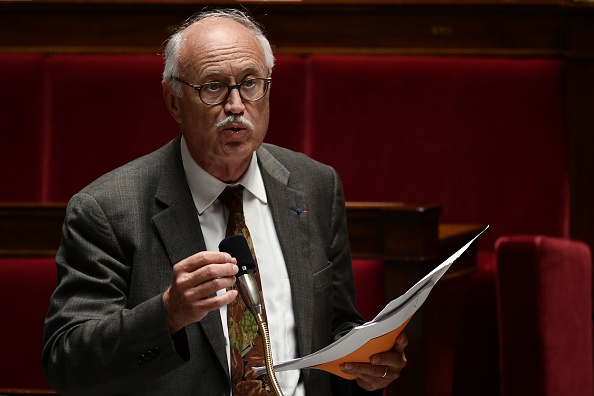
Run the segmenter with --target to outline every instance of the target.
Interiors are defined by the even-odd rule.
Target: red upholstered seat
[[[50,99],[48,103],[50,116],[51,142],[49,149],[51,159],[47,187],[43,197],[47,201],[67,201],[76,192],[102,174],[133,159],[150,152],[179,134],[179,128],[165,107],[161,87],[163,59],[156,55],[56,55],[48,58],[47,68]]]
[[[372,320],[385,306],[384,279],[384,265],[383,260],[377,259],[353,259],[353,267],[356,290],[356,308],[366,321]]]
[[[2,109],[0,113],[0,129],[2,133],[2,141],[0,148],[0,201],[37,201],[41,200],[42,170],[44,163],[43,149],[45,140],[44,112],[42,105],[45,93],[43,80],[44,72],[44,59],[42,55],[16,54],[1,54],[0,59],[0,76],[3,76],[2,83]]]
[[[2,371],[0,377],[0,388],[51,389],[42,376],[41,365],[41,357],[43,345],[43,325],[49,304],[50,297],[56,285],[56,272],[54,260],[42,258],[0,258],[0,315],[2,322],[0,329],[0,339],[2,354]]]
[[[497,274],[497,297],[500,333],[501,369],[501,396],[535,395],[544,396],[570,395],[575,396],[590,396],[594,393],[592,354],[592,265],[590,249],[585,244],[564,239],[535,236],[507,236],[499,239],[496,244],[498,269]]]

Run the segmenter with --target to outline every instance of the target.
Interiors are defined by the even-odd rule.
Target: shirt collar
[[[201,214],[214,202],[227,185],[201,168],[192,158],[184,138],[182,135],[181,144],[181,153],[183,165],[187,181],[195,204],[199,214]],[[257,160],[257,154],[254,152],[247,170],[240,180],[235,184],[241,184],[250,193],[264,204],[267,204],[267,199],[263,181]]]

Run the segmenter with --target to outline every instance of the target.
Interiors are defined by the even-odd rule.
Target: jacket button
[[[158,357],[160,355],[160,351],[159,347],[155,346],[156,347],[153,347],[148,351],[151,355],[154,359],[154,357]]]
[[[137,356],[137,361],[139,365],[142,365],[148,361],[147,356],[143,353],[139,353]]]

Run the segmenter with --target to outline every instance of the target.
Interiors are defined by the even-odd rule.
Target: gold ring
[[[387,366],[384,366],[385,371],[384,372],[384,373],[381,378],[385,378],[387,374],[388,370]]]

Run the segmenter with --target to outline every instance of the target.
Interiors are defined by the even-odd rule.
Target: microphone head
[[[238,277],[247,273],[254,273],[256,267],[255,262],[246,239],[243,235],[238,234],[230,236],[221,241],[219,245],[219,251],[229,253],[231,256],[236,258],[239,271],[235,276]]]

